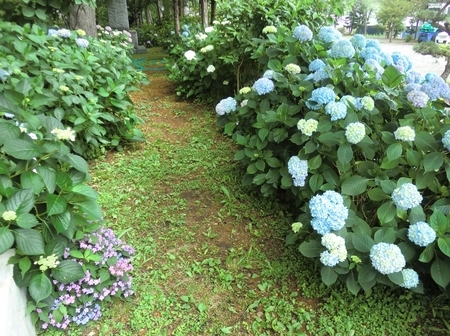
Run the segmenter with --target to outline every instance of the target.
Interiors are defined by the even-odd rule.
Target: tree
[[[395,28],[402,24],[404,19],[412,13],[417,3],[416,1],[402,0],[381,0],[380,7],[377,14],[377,19],[385,26],[389,42],[391,42],[394,36]]]
[[[207,27],[208,25],[208,1],[206,0],[199,0],[201,21],[203,28]]]
[[[357,0],[352,7],[348,17],[347,18],[348,23],[347,28],[351,29],[350,30],[350,34],[355,28],[358,33],[363,33],[365,36],[367,32],[367,25],[371,17],[376,9],[376,3],[372,1],[368,0]]]
[[[174,29],[176,34],[179,34],[180,30],[180,5],[179,0],[173,0],[173,6],[174,24]]]
[[[77,29],[81,29],[85,31],[87,35],[94,37],[98,36],[97,35],[96,24],[96,17],[95,8],[91,7],[92,6],[85,4],[80,5],[72,5],[69,7],[68,20],[67,19],[68,28],[73,30]]]

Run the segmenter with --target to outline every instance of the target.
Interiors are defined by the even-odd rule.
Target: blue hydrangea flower
[[[393,52],[391,56],[392,56],[394,66],[395,65],[403,68],[405,73],[406,72],[409,71],[412,67],[412,63],[410,59],[405,55],[404,55],[399,52]]]
[[[328,52],[329,56],[333,58],[352,58],[355,54],[355,49],[350,41],[346,40],[341,40],[335,43],[334,43],[330,50]]]
[[[382,60],[383,62],[384,60],[385,65],[388,66],[393,64],[393,61],[392,56],[384,52],[380,52],[379,54]]]
[[[68,38],[72,35],[71,34],[70,30],[64,28],[57,30],[57,35],[64,38]]]
[[[332,26],[325,26],[321,27],[318,33],[318,39],[326,43],[337,41],[341,39],[342,35],[339,31]]]
[[[306,102],[307,107],[314,110],[318,110],[320,107],[329,103],[335,101],[335,95],[334,91],[330,88],[326,87],[321,87],[312,91],[312,96]]]
[[[325,62],[320,59],[315,59],[309,64],[308,68],[310,72],[312,72],[320,70],[325,68],[326,66]]]
[[[347,114],[347,107],[345,103],[341,102],[336,102],[332,101],[325,106],[325,113],[331,116],[331,121],[334,121],[345,118]]]
[[[376,270],[382,274],[390,274],[394,273],[399,272],[405,267],[406,263],[405,258],[402,253],[400,249],[397,245],[382,242],[372,246],[370,250],[370,258],[373,266]]]
[[[359,122],[354,122],[347,125],[346,128],[345,134],[347,141],[353,144],[356,144],[363,140],[364,137],[366,133],[365,132],[365,125]]]
[[[425,247],[432,243],[436,238],[436,233],[432,227],[428,223],[420,221],[409,226],[408,231],[408,239],[412,242],[421,247]]]
[[[366,47],[366,41],[367,41],[365,36],[361,34],[355,34],[350,40],[355,49],[362,49]]]
[[[316,83],[324,79],[330,78],[328,72],[324,69],[320,69],[310,74],[304,79],[307,80],[312,80]]]
[[[183,31],[181,35],[184,37],[188,37],[189,35],[190,34],[186,31]]]
[[[309,205],[310,212],[312,217],[311,224],[314,230],[316,230],[319,234],[324,235],[332,231],[337,231],[345,226],[345,222],[348,217],[348,210],[344,205],[342,196],[334,191],[326,191],[324,194],[315,196],[311,198]]]
[[[320,255],[320,261],[326,266],[333,267],[339,263],[339,258],[338,254],[330,252],[331,251],[325,250],[327,251],[323,251]]]
[[[414,107],[424,108],[427,104],[429,100],[429,99],[428,95],[424,92],[423,91],[413,90],[408,93],[407,96],[408,101],[411,102]]]
[[[223,99],[216,105],[216,110],[217,114],[222,115],[224,115],[236,110],[237,106],[237,103],[235,99],[231,97],[227,97],[229,98]]]
[[[442,142],[444,146],[447,150],[450,150],[450,130],[446,131],[442,139]]]
[[[381,57],[377,49],[372,47],[367,47],[363,49],[362,49],[359,54],[364,60],[373,59],[377,61],[378,63],[381,59]]]
[[[417,287],[419,283],[419,277],[417,273],[417,272],[412,269],[403,269],[402,272],[403,279],[403,283],[399,285],[404,288],[409,289]]]
[[[76,40],[75,41],[78,46],[83,48],[87,48],[89,45],[89,41],[83,38],[76,38]]]
[[[308,174],[308,165],[306,160],[301,160],[296,156],[294,156],[289,159],[288,164],[288,171],[291,175],[293,179],[293,182],[294,186],[299,187],[303,187],[305,184],[305,180]]]
[[[420,73],[414,70],[411,70],[406,73],[406,83],[411,84],[409,83],[421,84],[424,79],[423,75]]]
[[[425,92],[429,97],[432,102],[440,98],[445,99],[450,99],[450,88],[448,84],[439,76],[435,74],[427,74],[425,78],[425,82],[422,84],[421,91]]]
[[[263,95],[271,92],[274,90],[275,86],[272,80],[268,78],[264,78],[264,77],[259,79],[254,83],[253,88],[258,94],[259,95]]]
[[[380,42],[377,40],[371,39],[367,39],[366,42],[366,47],[370,48],[374,48],[379,52],[383,51],[382,50]]]
[[[378,74],[379,75],[383,74],[384,70],[384,68],[380,65],[379,61],[376,60],[372,58],[367,58],[369,59],[366,59],[364,64],[363,67],[366,71],[372,71]]]
[[[306,26],[304,25],[300,25],[296,27],[293,32],[293,36],[302,42],[309,41],[312,39],[313,35],[312,31]]]
[[[54,37],[58,36],[58,30],[54,29],[48,29],[48,33],[46,33],[50,36]]]
[[[420,91],[422,86],[419,84],[413,83],[409,83],[411,84],[407,84],[404,89],[407,92],[414,91],[412,90]]]
[[[10,76],[10,73],[7,71],[3,69],[0,69],[0,80],[3,80],[1,81],[6,82],[8,76]]]
[[[416,186],[411,183],[405,183],[399,187],[394,190],[391,196],[393,201],[397,208],[402,210],[406,210],[419,206],[423,199]]]

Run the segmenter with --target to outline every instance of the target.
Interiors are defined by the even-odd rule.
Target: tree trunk
[[[204,28],[208,26],[208,0],[199,0],[200,8],[200,12],[201,20],[203,28]]]
[[[68,28],[72,30],[81,29],[85,31],[88,36],[97,37],[96,22],[95,9],[87,5],[74,5],[70,6],[68,18]]]
[[[178,35],[180,31],[180,20],[179,11],[180,7],[179,0],[173,0],[173,4],[174,20],[174,24],[175,34]]]
[[[147,24],[152,23],[152,14],[150,9],[149,7],[145,9],[146,20]]]
[[[448,57],[446,57],[446,63],[444,71],[441,75],[442,78],[446,81],[450,74],[450,58]]]
[[[210,25],[212,25],[216,18],[215,19],[216,13],[216,4],[217,6],[216,0],[211,0],[211,8],[210,21]]]
[[[163,17],[162,4],[160,0],[159,0],[156,2],[158,17],[158,23],[161,24],[162,22]]]
[[[180,18],[184,17],[184,13],[185,1],[183,0],[179,0],[179,16]]]

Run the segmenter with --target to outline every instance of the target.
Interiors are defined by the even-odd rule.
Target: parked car
[[[450,43],[450,37],[448,33],[446,32],[439,32],[436,37],[435,42],[439,44],[446,44]]]

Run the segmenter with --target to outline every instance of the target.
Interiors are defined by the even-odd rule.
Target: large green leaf
[[[355,249],[361,252],[366,253],[370,252],[371,247],[374,245],[374,240],[369,236],[363,233],[358,232],[353,234],[352,238],[352,242]]]
[[[357,278],[353,271],[352,271],[347,275],[346,284],[348,289],[352,294],[357,295],[361,287],[358,283]]]
[[[434,152],[427,154],[424,159],[424,168],[425,172],[430,172],[439,170],[442,165],[443,165],[444,161],[443,153],[439,152]]]
[[[377,243],[383,242],[388,243],[394,243],[396,239],[396,233],[393,228],[381,228],[376,231],[374,235],[374,242]]]
[[[44,255],[44,241],[42,236],[40,232],[33,229],[16,229],[14,232],[15,239],[18,247],[24,254],[31,255]]]
[[[343,164],[349,163],[352,160],[353,156],[353,151],[351,145],[347,143],[346,143],[340,146],[339,147],[337,152],[338,160]]]
[[[395,218],[396,213],[396,209],[395,205],[392,201],[388,201],[380,206],[377,210],[377,216],[381,224],[383,224],[387,223],[391,221]]]
[[[439,237],[437,241],[439,249],[446,255],[449,257],[450,257],[450,237],[446,236],[447,237]]]
[[[384,71],[381,78],[383,83],[384,84],[390,88],[394,88],[398,86],[401,82],[403,80],[403,76],[401,72],[396,68],[392,65],[389,65]]]
[[[347,195],[354,196],[359,195],[365,192],[366,190],[369,179],[363,177],[358,175],[353,175],[343,182],[341,188],[342,194]]]
[[[66,283],[73,282],[77,281],[81,279],[85,276],[85,273],[82,266],[77,262],[73,260],[65,260],[60,262],[60,263],[56,268],[52,269],[52,276],[58,281],[62,283]]]
[[[2,120],[0,120],[0,144],[6,142],[4,141],[12,140],[18,138],[21,132],[20,131],[19,127],[9,122]],[[1,106],[0,104],[0,108],[1,110]],[[1,94],[0,97],[1,99]]]
[[[450,282],[450,265],[445,261],[439,258],[437,258],[433,263],[430,270],[431,272],[431,276],[436,283],[440,286],[445,288]]]
[[[389,197],[389,195],[384,192],[381,188],[373,188],[368,191],[368,195],[371,200],[376,201],[381,201]]]
[[[400,285],[404,283],[403,273],[401,272],[396,272],[387,275],[390,280],[395,284]]]
[[[425,248],[422,252],[419,257],[419,261],[426,263],[430,262],[433,258],[435,253],[435,247],[436,243],[434,242],[433,242]]]
[[[31,279],[31,280],[28,288],[30,296],[37,302],[41,301],[47,298],[51,294],[52,290],[52,284],[50,280],[45,273],[41,273],[36,275]]]
[[[62,233],[66,231],[69,227],[71,223],[71,213],[67,210],[62,213],[51,216],[51,218],[53,225],[57,231],[58,233]]]
[[[47,255],[51,255],[55,254],[57,257],[61,257],[64,253],[67,246],[68,240],[65,236],[57,235],[56,237],[46,244],[45,249],[46,256]]]
[[[52,168],[45,166],[40,165],[36,167],[36,170],[41,177],[47,189],[48,193],[52,194],[55,190],[56,186],[56,175]]]
[[[309,258],[315,258],[319,256],[320,254],[324,249],[322,245],[321,245],[319,241],[313,240],[314,241],[306,242],[302,242],[299,247],[299,251],[305,256]]]
[[[14,240],[14,236],[13,234],[8,227],[0,227],[0,255],[2,254],[13,246]]]
[[[0,93],[0,109],[5,112],[10,113],[19,113],[20,109],[19,107],[8,99],[7,99],[3,93]],[[9,139],[3,133],[0,137],[0,141],[3,142],[4,139]],[[20,130],[16,125],[15,127],[19,133],[20,135]],[[15,135],[14,138],[16,137]]]
[[[436,152],[438,149],[437,143],[435,139],[430,133],[423,131],[417,133],[415,139],[415,144],[418,148],[424,152]]]
[[[18,214],[27,213],[34,207],[35,201],[33,193],[31,189],[21,189],[16,192],[7,200],[6,205],[6,209],[14,211]]]
[[[370,282],[374,280],[376,278],[377,274],[376,270],[369,264],[365,264],[367,265],[358,266],[358,281],[361,282]]]
[[[79,171],[84,172],[82,173],[88,174],[88,165],[86,161],[81,157],[77,155],[72,154],[68,154],[64,156],[63,159],[73,167]]]
[[[322,280],[325,285],[329,286],[335,283],[337,279],[338,275],[333,269],[332,267],[326,266],[322,266],[321,271],[321,276]]]
[[[7,140],[4,142],[3,151],[7,154],[17,159],[26,160],[30,160],[36,157],[40,154],[39,148],[32,142],[20,139],[14,139],[12,140]]]
[[[399,143],[394,143],[389,146],[387,150],[387,156],[390,162],[391,161],[397,159],[402,155],[403,148],[401,144]]]
[[[46,205],[47,209],[47,215],[50,216],[63,213],[66,210],[67,206],[67,202],[65,198],[63,196],[59,195],[52,194],[48,194],[46,199],[47,203]]]
[[[38,225],[39,223],[37,219],[33,214],[29,213],[22,213],[17,216],[16,222],[18,226],[22,228],[29,229]]]
[[[23,189],[31,189],[35,195],[39,195],[41,193],[45,186],[44,182],[41,176],[33,172],[29,171],[25,171],[25,172],[21,174],[20,178],[21,182],[21,185]]]
[[[314,193],[320,189],[323,184],[324,181],[322,175],[320,174],[315,174],[311,176],[309,180],[309,185],[313,193]]]

